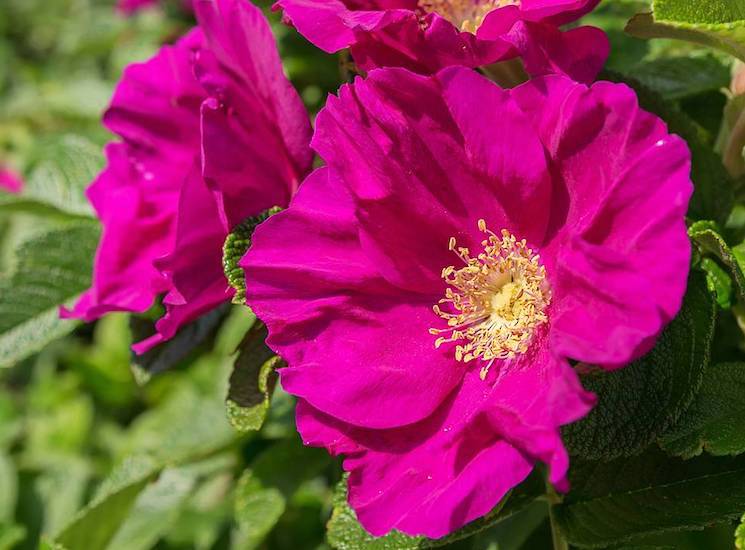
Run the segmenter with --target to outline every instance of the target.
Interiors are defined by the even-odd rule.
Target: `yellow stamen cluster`
[[[475,33],[488,13],[497,8],[509,5],[519,5],[521,0],[419,0],[419,7],[426,13],[436,13],[449,21],[462,31]]]
[[[441,275],[448,285],[445,295],[433,309],[438,316],[447,321],[448,329],[429,329],[432,335],[448,334],[435,339],[436,349],[445,343],[464,342],[455,346],[455,359],[467,363],[478,358],[487,363],[481,370],[481,379],[485,378],[492,363],[498,359],[508,359],[527,351],[534,329],[547,321],[546,310],[552,300],[545,269],[540,262],[540,256],[528,247],[525,240],[518,241],[514,235],[503,229],[500,237],[488,229],[484,220],[479,220],[478,227],[487,237],[481,243],[485,250],[476,257],[471,257],[468,248],[456,247],[456,239],[450,238],[449,247],[466,265],[457,270],[455,266],[444,267]],[[449,304],[448,311],[443,311],[440,304]]]

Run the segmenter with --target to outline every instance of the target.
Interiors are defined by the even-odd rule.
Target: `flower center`
[[[546,276],[545,268],[540,262],[540,256],[528,247],[525,240],[518,241],[514,235],[504,229],[499,236],[488,229],[484,220],[479,220],[478,227],[487,237],[481,243],[485,250],[476,257],[471,257],[468,248],[456,247],[455,237],[450,239],[449,249],[455,252],[465,265],[459,269],[451,265],[443,269],[442,276],[448,286],[445,295],[433,309],[438,316],[447,321],[448,327],[444,329],[430,328],[430,334],[439,336],[434,343],[437,349],[444,343],[459,342],[455,348],[455,359],[467,363],[477,358],[487,362],[481,370],[481,379],[485,378],[492,363],[497,359],[508,359],[526,352],[535,329],[548,320],[546,310],[551,300],[551,293]],[[440,304],[451,304],[444,312]]]
[[[418,4],[425,14],[432,13],[436,13],[449,21],[462,31],[475,33],[488,13],[497,8],[509,5],[519,5],[521,0],[419,0]]]

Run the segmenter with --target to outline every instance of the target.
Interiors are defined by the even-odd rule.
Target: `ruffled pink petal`
[[[538,346],[539,351],[524,360],[492,365],[495,370],[486,382],[480,379],[476,370],[470,372],[459,387],[432,416],[415,425],[389,430],[365,430],[345,424],[301,402],[298,407],[298,428],[306,444],[327,446],[335,453],[348,454],[343,466],[350,471],[350,502],[363,525],[374,535],[381,535],[394,528],[410,534],[438,538],[485,514],[495,506],[508,490],[520,483],[529,473],[536,459],[550,464],[552,481],[564,486],[568,462],[558,431],[559,426],[583,416],[594,403],[594,397],[582,390],[576,375],[565,363],[553,359],[543,347]]]
[[[563,25],[579,18],[593,10],[599,4],[600,0],[521,0],[520,5],[520,9],[523,19],[533,21],[544,20],[556,25]]]
[[[103,232],[94,263],[93,282],[91,289],[85,293],[72,310],[62,308],[61,315],[91,321],[110,311],[144,311],[150,307],[158,293],[166,290],[166,283],[152,264],[154,259],[166,253],[172,244],[175,231],[175,206],[178,190],[168,188],[152,194],[146,192],[147,183],[158,185],[159,170],[142,172],[143,165],[161,168],[154,159],[136,156],[126,144],[109,144],[106,148],[108,165],[87,192],[103,224]]]
[[[589,83],[593,82],[604,65],[610,52],[610,44],[605,33],[597,28],[586,26],[573,29],[563,32],[549,24],[518,22],[504,37],[519,53],[527,72],[533,76],[553,74],[564,74],[579,82]]]
[[[361,242],[364,249],[382,275],[395,286],[412,292],[440,297],[443,292],[441,269],[460,261],[447,247],[450,237],[455,237],[461,245],[478,249],[483,236],[476,227],[482,217],[494,230],[524,228],[526,235],[541,234],[546,221],[539,216],[526,216],[526,210],[513,210],[515,221],[505,215],[505,206],[514,204],[508,187],[518,181],[527,188],[514,195],[542,201],[535,205],[536,212],[546,212],[548,195],[547,180],[538,140],[530,134],[523,116],[515,108],[503,109],[497,104],[495,111],[500,118],[498,126],[491,125],[489,116],[458,104],[467,95],[472,105],[484,105],[493,100],[509,102],[493,84],[465,69],[452,71],[444,78],[452,96],[444,102],[442,85],[436,79],[419,76],[401,69],[372,71],[367,79],[356,81],[354,87],[342,87],[338,98],[330,97],[324,110],[318,114],[313,146],[351,189],[357,203]],[[538,155],[513,154],[510,148],[500,146],[510,141]],[[456,113],[467,138],[452,118]],[[493,148],[489,144],[491,132],[494,137]]]
[[[531,120],[552,162],[560,168],[565,194],[561,201],[566,211],[567,225],[572,226],[585,217],[587,212],[593,212],[606,192],[634,160],[660,140],[669,136],[665,125],[660,119],[640,110],[635,93],[623,84],[599,83],[590,88],[561,76],[549,76],[535,79],[512,90],[513,97]]]
[[[492,201],[498,203],[505,211],[510,222],[510,230],[531,242],[541,242],[550,216],[551,196],[551,182],[542,144],[527,118],[507,91],[501,89],[471,70],[455,67],[438,72],[437,78],[442,84],[445,101],[464,139],[463,145],[472,168],[480,172],[480,179],[488,181],[494,195]],[[497,232],[501,227],[493,227]]]
[[[602,65],[608,49],[601,36],[585,32],[563,39],[548,36],[548,31],[527,33],[523,30],[511,30],[517,21],[545,23],[552,27],[575,20],[592,9],[599,0],[561,0],[528,2],[520,7],[512,5],[496,9],[489,13],[475,35],[469,32],[461,32],[454,25],[437,14],[429,14],[423,18],[415,2],[389,2],[322,0],[279,0],[275,6],[284,10],[285,18],[295,26],[302,35],[329,54],[350,46],[356,64],[365,71],[381,67],[403,67],[424,74],[432,74],[445,67],[456,65],[475,67],[513,58],[519,55],[532,58],[529,71],[535,70],[535,74],[545,74],[549,68],[589,81],[593,79]],[[549,44],[534,44],[545,39],[549,39]]]
[[[297,28],[302,35],[315,45],[328,53],[334,53],[348,46],[354,42],[354,29],[347,24],[345,18],[348,13],[347,7],[339,0],[280,0],[274,5],[275,9],[283,9],[285,18]],[[376,17],[383,18],[382,12]]]
[[[602,82],[589,88],[561,77],[538,79],[512,90],[513,96],[532,120],[550,156],[565,192],[558,195],[554,207],[565,212],[549,230],[543,251],[554,287],[552,346],[565,356],[611,368],[619,367],[649,351],[662,328],[678,312],[685,289],[690,250],[683,220],[692,188],[690,180],[690,154],[682,141],[669,135],[664,122],[640,109],[635,94],[627,86]],[[662,250],[669,262],[656,261]]]
[[[315,447],[325,447],[330,454],[334,456],[362,451],[363,447],[357,443],[346,433],[350,431],[350,426],[319,411],[302,398],[298,398],[295,411],[296,423],[304,445]]]
[[[587,362],[611,368],[621,367],[652,349],[657,334],[678,312],[686,286],[690,249],[684,219],[692,189],[690,181],[690,154],[684,142],[675,136],[668,136],[635,160],[607,193],[600,208],[594,213],[581,233],[573,236],[558,258],[559,270],[556,277],[558,306],[553,321],[552,345],[559,353]],[[666,261],[658,261],[663,249]]]
[[[88,190],[87,194],[104,227],[95,261],[92,287],[71,310],[62,309],[62,316],[80,318],[90,321],[109,311],[143,311],[149,308],[158,294],[168,289],[168,284],[152,264],[155,259],[169,252],[175,238],[178,198],[181,187],[199,154],[199,105],[204,96],[191,70],[192,49],[201,43],[201,32],[193,31],[175,45],[163,47],[155,57],[144,63],[131,65],[127,68],[104,117],[105,125],[124,139],[124,143],[107,145],[108,166]]]
[[[91,320],[110,310],[144,311],[158,294],[165,293],[166,316],[156,324],[157,335],[133,347],[139,353],[173,336],[180,327],[230,298],[231,293],[222,270],[222,245],[228,230],[245,218],[276,205],[285,205],[312,162],[309,121],[300,99],[283,74],[274,39],[258,8],[236,0],[202,0],[196,7],[201,28],[193,30],[173,46],[165,46],[151,61],[128,67],[104,118],[105,125],[124,139],[124,144],[109,145],[110,166],[88,192],[105,228],[97,257],[93,285],[69,315]]]
[[[514,57],[517,53],[510,43],[498,37],[494,39],[481,40],[471,33],[458,31],[450,22],[435,14],[428,15],[426,29],[422,29],[421,21],[414,12],[398,10],[395,14],[390,11],[385,13],[387,17],[375,27],[368,25],[364,31],[358,30],[355,34],[355,42],[350,45],[356,65],[367,71],[381,67],[403,67],[422,74],[431,74],[444,67],[455,65],[475,67]],[[354,12],[355,20],[360,12]]]
[[[169,290],[163,301],[166,308],[166,315],[156,323],[157,334],[132,348],[138,353],[144,353],[153,346],[174,336],[180,327],[194,320],[230,298],[232,291],[224,277],[222,263],[222,245],[225,239],[225,231],[220,220],[214,196],[207,187],[200,174],[199,166],[195,164],[182,187],[178,203],[178,212],[175,242],[169,254],[155,260],[154,265],[168,282]]]
[[[199,107],[205,97],[205,93],[193,75],[192,60],[194,50],[202,45],[203,40],[201,31],[196,28],[172,46],[164,46],[155,57],[146,62],[131,65],[125,69],[122,79],[116,89],[110,106],[104,116],[104,125],[129,143],[167,155],[183,155],[193,158],[194,152],[199,150]],[[189,162],[181,173],[191,168]]]
[[[436,350],[428,330],[437,319],[431,308],[436,297],[405,294],[384,281],[360,247],[351,199],[338,178],[325,168],[317,171],[304,182],[290,209],[272,217],[255,231],[251,248],[241,264],[246,268],[247,302],[268,327],[270,336],[266,343],[290,364],[280,371],[283,387],[328,414],[357,425],[378,428],[404,425],[422,419],[434,410],[463,375],[449,353]]]
[[[201,0],[196,3],[197,16],[210,50],[200,51],[197,68],[200,80],[213,96],[202,108],[202,136],[205,178],[217,194],[219,206],[227,229],[231,229],[246,218],[274,206],[286,206],[303,177],[310,171],[313,155],[309,146],[311,129],[307,113],[298,94],[284,75],[276,44],[270,28],[260,9],[247,2],[235,0]]]

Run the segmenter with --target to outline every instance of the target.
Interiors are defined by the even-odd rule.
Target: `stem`
[[[569,546],[567,542],[564,538],[555,520],[554,507],[554,503],[549,503],[549,517],[551,529],[553,545],[553,550],[569,550]]]
[[[549,518],[551,530],[553,546],[553,550],[569,550],[569,544],[565,539],[556,521],[554,507],[562,501],[562,497],[557,493],[551,483],[547,481],[546,484],[546,495],[549,508]]]

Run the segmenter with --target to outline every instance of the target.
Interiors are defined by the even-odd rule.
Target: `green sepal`
[[[223,246],[223,270],[229,284],[236,292],[231,302],[240,305],[245,304],[245,275],[243,269],[239,265],[240,260],[250,247],[253,233],[257,226],[273,215],[281,211],[281,207],[275,206],[255,216],[248,218],[232,230],[227,236]]]

